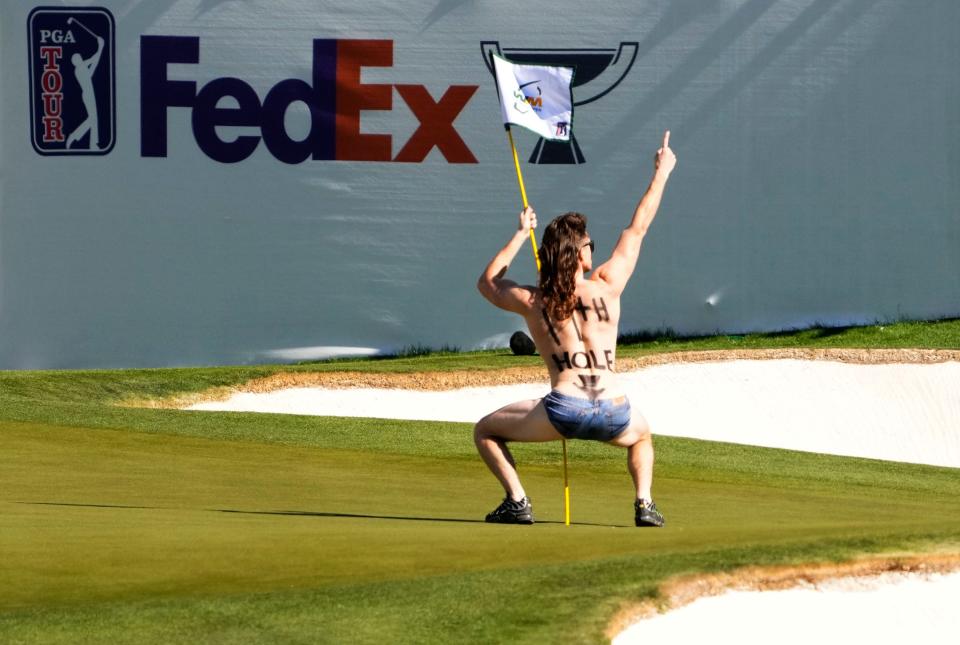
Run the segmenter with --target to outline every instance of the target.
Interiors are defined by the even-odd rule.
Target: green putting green
[[[752,565],[844,560],[866,554],[960,548],[960,480],[957,470],[659,437],[654,494],[667,519],[666,529],[632,528],[632,492],[622,450],[590,443],[570,443],[573,526],[564,527],[559,444],[517,445],[515,453],[539,523],[529,527],[485,525],[480,519],[501,500],[499,487],[474,453],[469,424],[123,409],[108,402],[150,391],[175,392],[179,383],[231,378],[231,367],[212,370],[104,371],[70,380],[69,373],[2,373],[0,398],[0,641],[30,643],[125,642],[597,642],[619,607],[656,595],[657,586],[674,575]]]

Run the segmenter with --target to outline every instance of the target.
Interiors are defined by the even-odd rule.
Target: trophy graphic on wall
[[[588,97],[574,100],[574,108],[594,102],[608,94],[621,83],[634,64],[638,51],[638,42],[621,42],[618,49],[585,49],[563,48],[553,49],[501,48],[498,41],[481,41],[481,50],[490,73],[494,73],[492,54],[500,55],[515,63],[541,65],[574,67],[573,88],[585,87],[580,93],[588,92]],[[530,164],[580,164],[585,162],[585,158],[577,141],[575,133],[571,132],[570,141],[555,141],[539,139],[529,159]]]

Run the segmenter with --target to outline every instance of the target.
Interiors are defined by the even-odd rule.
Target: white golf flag
[[[572,129],[573,103],[571,86],[574,70],[570,67],[530,65],[513,63],[494,54],[493,59],[504,124],[512,124],[524,127],[546,139],[569,141]]]

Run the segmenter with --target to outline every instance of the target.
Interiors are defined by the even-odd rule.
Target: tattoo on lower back
[[[574,385],[589,395],[595,397],[602,393],[606,389],[598,387],[600,376],[598,375],[577,375],[581,383]]]

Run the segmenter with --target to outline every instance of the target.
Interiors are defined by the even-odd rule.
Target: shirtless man
[[[536,225],[536,215],[529,206],[520,214],[518,231],[491,261],[477,282],[483,297],[498,307],[523,316],[550,375],[552,390],[545,398],[512,403],[484,417],[475,425],[474,440],[481,456],[507,493],[500,506],[485,517],[487,522],[533,524],[533,514],[507,443],[512,441],[538,442],[577,438],[602,441],[627,448],[627,465],[636,489],[635,525],[660,527],[665,523],[651,497],[654,454],[649,426],[641,413],[632,410],[616,375],[615,358],[621,295],[635,268],[644,235],[656,215],[667,180],[676,163],[667,132],[655,157],[655,172],[649,187],[640,201],[627,228],[622,233],[610,259],[586,277],[593,267],[593,242],[587,232],[585,216],[571,212],[554,219],[545,229],[539,252],[541,267],[537,286],[523,286],[504,278],[508,267]]]

